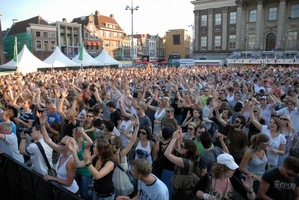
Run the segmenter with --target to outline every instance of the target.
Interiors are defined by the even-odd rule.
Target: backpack
[[[188,159],[189,165],[189,173],[186,175],[182,175],[180,172],[180,167],[178,170],[177,174],[175,174],[171,180],[172,185],[174,189],[181,190],[192,190],[195,186],[199,180],[200,179],[198,175],[194,172],[194,163],[189,160]]]

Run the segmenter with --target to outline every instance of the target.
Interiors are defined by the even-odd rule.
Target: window
[[[230,50],[235,49],[236,45],[236,35],[229,35],[229,49],[232,49]]]
[[[36,50],[42,50],[42,48],[41,41],[37,40],[39,41],[36,41]]]
[[[215,25],[221,25],[221,14],[215,14]]]
[[[201,18],[201,26],[207,26],[207,15],[202,15]]]
[[[298,38],[297,33],[298,32],[289,32],[288,37],[289,42],[290,41],[295,40],[297,40],[297,36]]]
[[[207,48],[207,37],[206,36],[202,36],[201,39],[201,50],[206,50]]]
[[[44,38],[48,38],[48,32],[44,32],[43,35],[44,33]]]
[[[248,37],[249,35],[248,42],[248,49],[255,49],[255,34],[249,34]]]
[[[85,36],[85,38],[88,39],[88,33],[86,31]]]
[[[291,9],[290,16],[292,19],[296,19],[299,18],[299,4],[295,4],[291,6]]]
[[[173,45],[180,45],[180,35],[179,34],[177,35],[173,35]]]
[[[52,38],[56,38],[56,32],[50,32],[50,37]]]
[[[221,36],[215,36],[214,43],[215,45],[214,49],[216,50],[220,50],[221,48]]]
[[[51,50],[53,51],[54,50],[56,46],[56,42],[55,41],[51,41]]]
[[[40,31],[36,31],[36,37],[40,37],[41,35]]]
[[[230,24],[236,24],[236,12],[230,12]]]
[[[275,21],[277,18],[277,7],[273,7],[275,8],[269,8],[268,20],[271,21]]]
[[[109,38],[110,38],[110,32],[108,31],[106,31],[106,37]]]
[[[48,41],[44,41],[44,49],[45,51],[49,51],[49,42]]]
[[[249,14],[249,22],[256,22],[256,10],[251,10]]]
[[[113,36],[114,34],[114,38],[117,38],[118,37],[118,33],[114,32]]]

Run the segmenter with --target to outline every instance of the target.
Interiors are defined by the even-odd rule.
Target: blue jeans
[[[167,187],[169,192],[169,197],[173,196],[172,195],[173,188],[171,183],[171,179],[174,175],[174,171],[168,170],[163,169],[162,173],[161,180]]]
[[[79,174],[76,173],[75,179],[79,187],[79,189],[81,197],[82,197],[87,200],[91,200],[92,198],[92,196],[90,192],[89,191],[89,185],[91,177],[89,176],[83,176]]]
[[[93,192],[93,200],[114,200],[115,198],[115,194],[112,195],[108,197],[98,197],[96,194],[96,192]]]

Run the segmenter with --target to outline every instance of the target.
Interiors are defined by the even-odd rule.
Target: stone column
[[[278,14],[277,29],[276,46],[277,49],[281,49],[284,50],[283,48],[284,36],[287,31],[286,30],[286,0],[280,0],[278,10]]]
[[[263,30],[264,21],[263,12],[263,6],[264,0],[257,0],[257,6],[256,17],[256,21],[255,38],[255,46],[259,49],[263,49],[263,45],[264,47],[262,40],[263,34],[262,30]]]
[[[214,27],[213,18],[214,17],[213,14],[213,8],[209,8],[211,9],[208,9],[208,23],[207,21],[208,25],[207,23],[208,27],[208,49],[206,50],[213,50],[213,43],[214,39],[213,28]]]
[[[200,42],[200,29],[201,25],[200,16],[200,10],[196,10],[195,12],[194,10],[194,42],[195,44],[193,45],[194,47],[193,51],[196,52],[200,51],[199,50]]]
[[[242,12],[243,8],[245,5],[245,1],[243,0],[237,0],[236,2],[237,6],[237,10],[236,23],[236,50],[241,50],[242,38],[241,32],[242,20]]]
[[[228,7],[223,7],[222,10],[222,43],[221,47],[222,45],[221,49],[224,50],[228,50],[227,45],[227,41],[228,37],[227,35],[228,19],[227,21],[228,17],[228,13],[227,15],[228,9]]]

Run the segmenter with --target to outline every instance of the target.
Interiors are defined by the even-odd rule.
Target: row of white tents
[[[17,56],[17,61],[14,61],[14,59],[3,65],[0,65],[0,68],[9,70],[13,70],[18,68],[18,71],[24,74],[37,71],[37,69],[43,69],[47,68],[51,69],[56,68],[64,68],[79,67],[94,66],[121,65],[122,63],[116,60],[107,53],[104,48],[101,53],[95,59],[87,53],[84,47],[82,49],[82,55],[79,59],[80,54],[79,54],[71,60],[66,56],[62,53],[58,46],[55,49],[51,55],[46,59],[42,61],[33,55],[28,49],[25,44],[22,49]]]

